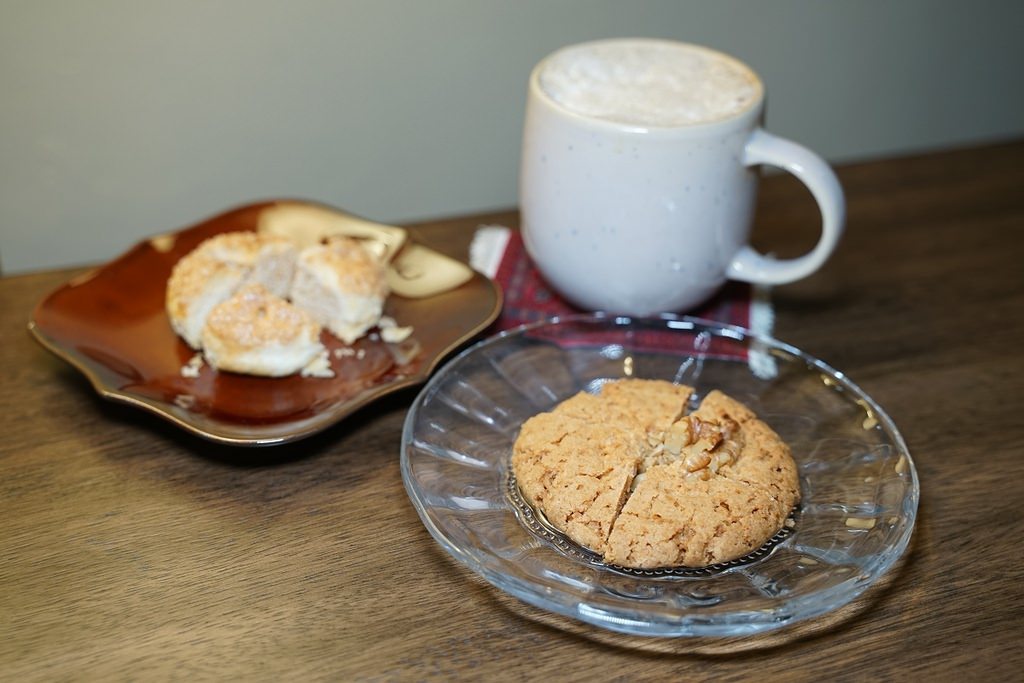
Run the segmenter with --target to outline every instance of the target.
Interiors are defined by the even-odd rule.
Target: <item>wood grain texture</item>
[[[880,402],[900,426],[919,468],[923,498],[909,554],[883,581],[842,613],[754,639],[651,640],[619,636],[541,612],[502,594],[455,563],[431,539],[404,494],[397,460],[401,427],[414,390],[388,397],[327,432],[297,444],[269,450],[235,450],[202,442],[140,412],[97,399],[81,376],[36,345],[24,329],[31,309],[47,292],[80,271],[48,272],[0,279],[0,413],[5,427],[0,452],[0,677],[9,680],[96,680],[181,678],[383,680],[519,679],[590,680],[821,680],[1016,679],[1024,668],[1024,577],[1020,549],[1024,492],[1024,351],[1024,141],[843,167],[839,173],[849,198],[849,229],[832,261],[810,279],[774,290],[777,336],[840,368]],[[785,176],[772,176],[763,183],[755,242],[780,254],[797,253],[813,239],[816,211],[801,186]],[[514,212],[415,225],[419,239],[464,259],[472,229],[481,222],[516,224]]]

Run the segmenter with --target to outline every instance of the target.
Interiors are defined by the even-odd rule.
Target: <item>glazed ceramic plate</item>
[[[407,415],[400,462],[407,491],[427,530],[452,556],[497,587],[534,606],[618,632],[654,636],[738,636],[764,632],[828,613],[845,605],[878,580],[905,551],[914,526],[920,490],[914,464],[895,425],[876,402],[840,372],[793,347],[739,328],[685,318],[636,319],[595,315],[565,318],[517,329],[474,345],[442,368],[423,389]],[[581,391],[597,392],[604,381],[630,376],[679,382],[695,387],[697,399],[718,388],[749,406],[790,444],[799,469],[802,500],[790,527],[759,551],[731,563],[695,569],[629,570],[611,566],[547,526],[521,500],[510,474],[512,445],[524,420]]]
[[[424,300],[389,296],[385,311],[402,325],[411,325],[421,350],[411,363],[397,366],[385,343],[365,337],[354,345],[358,356],[337,357],[333,353],[342,343],[325,333],[322,340],[331,352],[336,376],[329,379],[300,377],[264,378],[216,372],[204,365],[197,378],[182,377],[181,369],[196,353],[174,334],[165,312],[165,286],[173,265],[202,241],[221,232],[255,229],[261,211],[278,203],[266,202],[237,208],[184,230],[149,239],[114,261],[62,285],[36,306],[29,330],[47,348],[82,372],[101,396],[147,410],[192,433],[214,441],[238,445],[275,445],[304,438],[331,426],[372,401],[399,389],[422,383],[444,357],[484,329],[496,318],[501,306],[501,292],[493,282],[479,274],[457,289]]]

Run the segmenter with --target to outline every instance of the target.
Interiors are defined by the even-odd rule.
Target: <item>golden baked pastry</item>
[[[280,237],[242,231],[221,234],[206,240],[175,264],[168,282],[166,296],[166,309],[173,329],[194,349],[200,349],[202,329],[211,310],[231,296],[243,285],[250,282],[259,283],[278,296],[285,296],[291,283],[296,250],[290,241]]]
[[[173,330],[193,348],[203,351],[212,368],[248,374],[277,377],[300,372],[307,376],[333,377],[329,357],[319,339],[322,326],[349,345],[379,324],[383,341],[394,344],[405,341],[413,331],[382,315],[388,288],[384,263],[355,239],[336,235],[299,251],[292,239],[276,234],[243,231],[222,234],[209,238],[175,264],[167,285],[166,308]],[[197,376],[199,365],[190,363],[181,373],[188,377]]]
[[[320,341],[321,327],[309,314],[270,292],[260,284],[250,284],[244,286],[230,298],[213,308],[202,331],[201,342],[207,362],[215,369],[262,376],[277,377],[290,375],[304,370],[326,355],[326,350]]]
[[[384,264],[367,251],[357,239],[338,236],[328,239],[325,244],[308,247],[299,254],[290,294],[293,303],[307,311],[325,327],[347,344],[351,344],[379,322],[388,290]]]

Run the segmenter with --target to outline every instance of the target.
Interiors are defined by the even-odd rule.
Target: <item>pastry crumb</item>
[[[413,326],[399,326],[397,322],[390,316],[382,316],[378,324],[381,338],[388,343],[400,343],[404,341],[413,333]]]
[[[199,377],[200,371],[204,364],[204,359],[202,353],[195,353],[186,364],[181,367],[180,372],[180,376],[187,378],[195,378]]]
[[[325,349],[312,361],[300,371],[301,377],[330,378],[336,377],[331,366],[327,350]]]
[[[195,396],[184,394],[179,394],[174,397],[173,402],[176,406],[187,410],[191,410],[195,406],[196,400]]]
[[[380,333],[382,340],[387,343],[397,344],[402,342],[409,338],[413,331],[413,327],[409,326],[400,327],[396,326],[392,327],[382,327]]]

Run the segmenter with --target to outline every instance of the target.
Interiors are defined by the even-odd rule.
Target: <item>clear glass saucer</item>
[[[406,490],[429,532],[453,557],[502,590],[534,606],[618,632],[654,636],[732,636],[761,633],[827,613],[846,605],[881,577],[904,552],[912,534],[920,490],[914,464],[896,427],[876,402],[840,372],[793,347],[737,327],[684,317],[637,319],[596,314],[557,319],[512,330],[476,344],[445,365],[422,390],[409,411],[402,439],[401,464]],[[582,390],[597,391],[606,380],[627,377],[671,380],[696,387],[698,398],[716,388],[747,404],[790,444],[800,471],[802,500],[792,527],[765,548],[740,561],[688,572],[631,572],[610,566],[534,521],[509,485],[511,449],[523,421]]]

